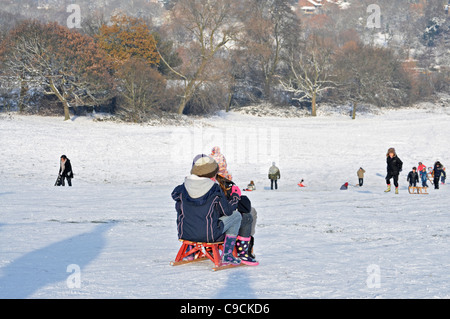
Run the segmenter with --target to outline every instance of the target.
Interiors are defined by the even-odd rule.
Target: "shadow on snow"
[[[45,247],[32,251],[13,261],[1,269],[0,286],[0,298],[29,298],[38,290],[48,285],[67,280],[72,273],[66,269],[69,265],[74,264],[80,267],[81,276],[82,278],[83,268],[95,259],[101,252],[105,245],[104,233],[112,226],[107,224],[99,224],[90,232],[83,233],[49,245]]]

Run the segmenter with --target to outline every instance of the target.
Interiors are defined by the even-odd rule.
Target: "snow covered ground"
[[[0,298],[345,298],[450,298],[450,232],[449,185],[442,185],[440,190],[429,189],[429,195],[409,195],[405,176],[420,160],[430,167],[438,159],[445,165],[450,163],[450,112],[448,108],[387,111],[377,115],[360,114],[355,121],[344,115],[294,118],[259,117],[236,113],[223,114],[183,126],[148,126],[95,121],[81,116],[65,123],[59,118],[0,114]],[[260,265],[213,272],[209,261],[174,267],[169,265],[180,245],[177,239],[174,203],[170,196],[172,189],[183,181],[196,154],[209,152],[214,145],[221,147],[235,181],[242,189],[253,179],[258,190],[247,194],[258,213],[255,248]],[[400,176],[400,194],[384,193],[386,168],[385,154],[388,147],[395,147],[405,166]],[[75,176],[72,187],[54,187],[61,153],[66,154],[71,160]],[[267,171],[274,160],[281,171],[280,189],[272,191],[268,188]],[[356,187],[356,173],[361,165],[366,171],[364,187]],[[347,191],[338,190],[345,181],[351,184]],[[301,178],[305,179],[306,189],[296,185]]]

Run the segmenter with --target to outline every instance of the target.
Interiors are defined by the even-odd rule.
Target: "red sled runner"
[[[176,266],[209,259],[214,263],[213,271],[216,271],[229,268],[234,268],[246,265],[242,263],[238,265],[228,265],[222,266],[221,259],[221,251],[223,251],[223,242],[210,243],[202,242],[196,242],[180,239],[182,244],[174,261],[170,263],[172,266]]]

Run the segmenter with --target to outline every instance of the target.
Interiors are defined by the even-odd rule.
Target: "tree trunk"
[[[21,113],[24,111],[24,100],[28,90],[27,82],[23,79],[21,79],[21,86],[19,99],[18,104],[20,114]]]
[[[316,110],[316,94],[315,91],[312,95],[311,110],[311,114],[312,116],[316,116],[317,115]]]
[[[357,102],[353,102],[352,117],[352,119],[355,119],[356,118],[356,114]]]
[[[272,80],[270,76],[267,76],[264,81],[264,99],[270,102],[272,102],[272,89],[271,84]]]
[[[228,100],[226,106],[226,112],[230,112],[229,111],[231,107],[232,95],[231,89],[228,94]]]
[[[178,114],[182,116],[185,107],[193,95],[196,88],[196,86],[195,85],[199,78],[202,74],[208,60],[204,59],[196,72],[193,77],[188,83],[185,89],[182,101],[180,103],[178,110]]]
[[[50,79],[50,87],[52,91],[53,94],[55,94],[63,105],[64,111],[64,117],[65,115],[64,121],[69,120],[70,118],[69,106],[68,102],[64,97],[59,91],[56,87],[53,81],[53,79]]]
[[[182,101],[180,103],[177,114],[182,115],[185,107],[187,103],[187,100],[185,96],[183,96]]]

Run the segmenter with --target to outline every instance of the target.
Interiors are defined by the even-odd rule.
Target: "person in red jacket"
[[[417,170],[420,176],[422,183],[422,187],[428,187],[427,182],[428,178],[427,177],[427,170],[425,165],[421,162],[417,163],[419,164]]]

